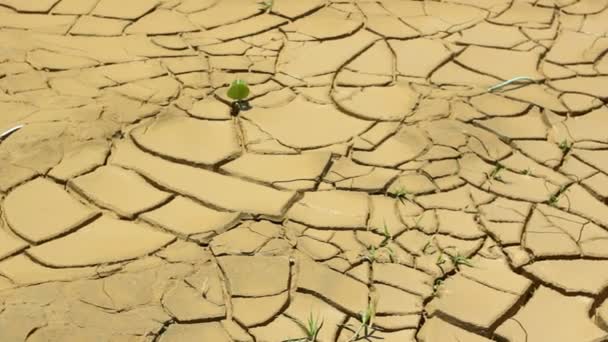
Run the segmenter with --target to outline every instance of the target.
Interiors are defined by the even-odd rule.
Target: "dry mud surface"
[[[0,143],[0,341],[132,341],[275,342],[307,336],[302,324],[311,316],[322,323],[317,341],[452,342],[608,342],[608,0],[465,0],[427,1],[389,0],[278,0],[265,4],[245,0],[0,0],[0,132],[24,124]],[[236,77],[251,84],[250,109],[231,117],[226,89]],[[358,320],[367,307],[376,313],[367,337]],[[489,92],[487,88],[515,77],[529,78]]]

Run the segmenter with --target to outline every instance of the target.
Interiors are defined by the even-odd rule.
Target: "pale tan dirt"
[[[456,342],[607,342],[608,333],[608,0],[274,0],[269,8],[256,0],[0,0],[0,134],[18,125],[25,125],[0,142],[0,342],[278,342],[307,336],[302,326],[310,316],[323,323],[315,341]],[[237,77],[250,83],[249,109],[231,117],[227,87]],[[361,312],[371,305],[377,312],[367,336],[355,336]],[[489,92],[491,86],[520,75],[532,79]]]

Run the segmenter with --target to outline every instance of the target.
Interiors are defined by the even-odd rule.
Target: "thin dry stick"
[[[527,80],[533,82],[535,82],[535,80],[529,77],[522,76],[520,77],[516,77],[488,88],[488,92],[493,92],[493,91],[501,88],[515,82],[523,80]]]
[[[1,134],[0,135],[0,140],[2,140],[9,135],[14,132],[20,129],[25,126],[22,124],[14,127],[13,127],[6,131]]]

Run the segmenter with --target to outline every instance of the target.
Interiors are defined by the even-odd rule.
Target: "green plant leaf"
[[[248,86],[245,81],[241,80],[236,80],[234,81],[233,81],[229,89],[228,90],[227,95],[234,100],[239,101],[244,99],[249,95],[250,91]]]

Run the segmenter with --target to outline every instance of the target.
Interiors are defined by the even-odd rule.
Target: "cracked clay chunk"
[[[296,193],[289,191],[282,191],[203,169],[175,163],[153,156],[140,150],[131,143],[124,141],[117,143],[110,163],[134,170],[164,187],[209,204],[232,211],[250,213],[256,213],[277,216],[281,216]]]
[[[250,298],[242,297],[232,298],[233,312],[233,317],[247,327],[263,325],[267,322],[278,316],[283,310],[288,301],[288,292],[286,291],[278,295]]]
[[[397,70],[401,75],[419,77],[428,77],[431,72],[448,60],[452,54],[440,41],[423,38],[419,39],[415,39],[403,41],[397,40],[392,40],[388,43],[395,52],[396,58],[396,64]]]
[[[303,198],[293,205],[286,215],[291,219],[314,227],[325,228],[364,229],[369,212],[369,200],[366,193],[337,190],[335,191],[306,192]]]
[[[219,322],[210,322],[206,323],[186,324],[171,324],[160,337],[159,342],[174,342],[178,341],[183,342],[198,342],[202,341],[225,342],[230,342],[232,340]]]
[[[14,9],[19,12],[34,12],[39,13],[48,12],[56,4],[61,0],[39,0],[33,1],[11,0],[0,0],[0,4]]]
[[[286,257],[264,256],[224,256],[218,258],[218,262],[225,274],[229,283],[230,293],[235,296],[257,297],[275,295],[283,292],[287,290],[290,276],[290,268],[289,261]]]
[[[502,49],[486,48],[484,47],[470,46],[461,54],[455,60],[459,62],[471,69],[481,73],[497,77],[506,80],[522,75],[525,75],[536,80],[541,79],[542,75],[537,70],[537,66],[539,58],[539,54],[533,52],[513,51]]]
[[[127,2],[120,0],[100,0],[92,13],[94,16],[123,19],[136,19],[151,11],[153,9],[159,4],[159,0],[130,0]]]
[[[368,293],[368,289],[366,285],[327,267],[307,259],[301,258],[298,279],[298,288],[312,292],[331,303],[351,314],[355,314],[367,307]]]
[[[473,325],[479,327],[488,328],[493,324],[514,305],[519,300],[520,296],[498,290],[469,279],[461,275],[457,275],[447,279],[440,287],[440,295],[431,301],[427,307],[428,312],[433,316],[439,312],[445,315]]]
[[[320,75],[335,71],[366,48],[370,47],[379,37],[365,30],[361,30],[356,33],[345,38],[329,40],[319,43],[305,43],[304,45],[298,44],[287,43],[277,62],[277,72],[283,73],[296,78],[303,78]]]
[[[198,28],[188,21],[185,15],[172,11],[159,9],[141,18],[126,29],[125,33],[130,34],[173,34],[198,30]]]
[[[228,163],[221,168],[229,173],[246,178],[273,184],[283,188],[288,188],[297,187],[297,181],[302,181],[306,182],[305,188],[311,189],[324,170],[332,155],[328,152],[312,152],[296,155],[269,155],[249,153],[243,155],[237,159]]]
[[[6,257],[14,254],[22,250],[28,246],[28,244],[20,239],[6,232],[0,228],[0,261]]]
[[[110,209],[122,216],[131,218],[138,213],[157,206],[169,198],[171,194],[157,189],[152,186],[134,171],[128,170],[115,166],[103,166],[93,172],[79,177],[70,182],[70,185],[90,199],[96,204],[102,207]]]
[[[394,167],[411,160],[421,155],[429,144],[428,138],[424,135],[420,129],[414,126],[404,126],[393,136],[384,141],[374,151],[357,151],[353,152],[353,159],[364,164],[389,167]]]
[[[602,330],[593,323],[587,314],[594,299],[578,296],[566,297],[551,289],[542,286],[533,293],[532,298],[511,318],[507,320],[497,328],[496,334],[503,337],[512,342],[539,341],[565,342],[580,341],[605,341],[608,337],[608,333]]]
[[[352,96],[345,99],[334,99],[338,105],[347,111],[364,118],[368,119],[388,121],[400,121],[411,112],[417,101],[417,95],[411,88],[406,85],[395,85],[387,87],[366,87]]]
[[[43,178],[38,178],[14,189],[6,198],[3,207],[8,225],[20,236],[32,242],[41,242],[65,233],[81,225],[92,218],[96,212],[84,206],[75,199],[60,186]]]
[[[594,295],[598,295],[608,284],[608,260],[587,260],[581,259],[579,260],[546,260],[538,261],[524,267],[525,270],[545,282],[569,292],[582,292]]]
[[[158,119],[148,126],[135,129],[131,134],[135,141],[144,148],[151,151],[170,158],[198,164],[212,165],[240,154],[240,148],[235,127],[232,121],[211,121],[201,120],[185,117],[173,117],[167,116]]]
[[[181,322],[197,320],[211,320],[225,317],[226,311],[225,306],[220,306],[213,303],[205,298],[195,289],[187,285],[183,282],[179,282],[176,286],[172,288],[163,294],[162,303],[164,308],[174,317]]]
[[[237,221],[240,215],[239,213],[218,211],[204,206],[186,197],[178,196],[167,204],[155,210],[142,214],[140,217],[153,224],[158,225],[175,233],[182,236],[197,239],[204,238],[208,235],[213,235],[229,227]]]
[[[322,105],[310,102],[299,96],[288,104],[280,107],[268,108],[254,108],[241,114],[245,118],[251,121],[284,145],[297,148],[308,148],[321,147],[337,143],[344,142],[368,129],[374,122],[361,120],[344,114],[331,105]]]
[[[71,234],[29,249],[27,253],[36,260],[46,265],[54,267],[71,267],[93,265],[128,260],[152,253],[175,240],[175,236],[149,228],[143,225],[102,216],[94,222]],[[47,220],[49,215],[44,216]]]
[[[272,13],[274,13],[293,19],[301,16],[325,5],[325,2],[322,0],[316,0],[298,1],[296,2],[288,0],[274,0],[272,8]]]
[[[63,159],[48,173],[51,177],[65,181],[71,178],[75,177],[92,170],[96,167],[104,164],[106,157],[109,153],[109,145],[104,141],[88,141],[64,152]]]
[[[254,0],[225,0],[221,1],[214,1],[214,4],[203,10],[193,13],[189,17],[190,21],[207,29],[223,25],[244,21],[258,13],[261,9],[259,4]]]
[[[435,317],[426,320],[416,336],[418,341],[423,342],[465,342],[463,341],[472,342],[488,342],[493,341],[475,334],[466,330],[450,324],[442,319]]]

